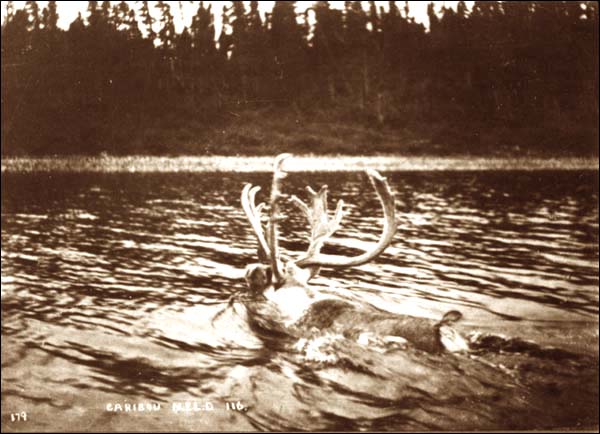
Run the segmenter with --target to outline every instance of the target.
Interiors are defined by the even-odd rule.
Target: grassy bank
[[[391,120],[380,126],[375,119],[350,111],[336,110],[296,111],[292,109],[277,110],[272,107],[258,110],[225,111],[211,115],[210,119],[192,119],[177,113],[165,114],[159,121],[129,126],[127,136],[118,135],[120,129],[115,125],[113,138],[99,142],[99,136],[68,137],[68,141],[34,146],[16,146],[2,142],[2,155],[7,157],[30,156],[108,155],[113,156],[141,155],[164,156],[190,156],[222,155],[267,156],[287,152],[299,155],[398,155],[414,157],[554,158],[559,157],[598,157],[597,127],[577,125],[572,122],[559,122],[551,125],[477,124],[466,118],[461,124],[441,120],[426,122],[413,120],[402,123]]]
[[[178,131],[181,138],[188,131],[191,141],[180,142],[187,155],[197,154],[199,149],[211,154],[273,155],[282,152],[291,152],[297,154],[332,154],[355,155],[388,154],[415,156],[453,157],[458,156],[493,157],[565,157],[598,155],[597,128],[587,128],[568,122],[551,125],[501,125],[471,123],[467,120],[459,124],[441,120],[433,122],[409,121],[404,122],[390,121],[381,126],[374,120],[351,112],[329,111],[324,110],[306,114],[289,112],[243,112],[225,124],[206,131],[204,138],[207,148],[198,147],[188,124]]]
[[[598,170],[598,158],[591,157],[567,158],[504,158],[450,157],[378,156],[361,157],[353,156],[330,156],[300,155],[286,163],[286,171],[353,171],[371,168],[383,171],[421,171],[454,170],[460,171],[479,170]],[[267,172],[272,170],[273,156],[255,156],[251,157],[233,156],[207,156],[203,157],[185,156],[173,157],[139,156],[113,157],[105,156],[100,157],[30,158],[10,158],[2,160],[2,172],[128,172],[210,172],[214,171],[231,172]]]

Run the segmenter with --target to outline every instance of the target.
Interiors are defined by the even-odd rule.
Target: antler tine
[[[384,251],[387,246],[393,241],[393,237],[397,228],[397,224],[395,216],[395,201],[394,196],[385,178],[380,175],[376,170],[367,170],[366,172],[378,196],[383,208],[384,214],[384,226],[382,234],[378,242],[373,249],[355,257],[328,257],[320,256],[319,252],[320,248],[312,252],[307,252],[307,255],[296,262],[296,265],[300,267],[318,267],[322,266],[337,267],[350,267],[364,264],[372,260]],[[338,219],[338,215],[336,211],[336,219]],[[321,243],[325,241],[324,238]]]
[[[300,199],[297,196],[293,195],[290,198],[291,202],[297,206],[305,215],[310,223],[312,223],[312,220],[310,208]]]
[[[290,154],[281,154],[276,157],[274,164],[274,171],[273,178],[270,201],[270,216],[268,228],[268,243],[270,247],[270,257],[273,274],[273,283],[277,289],[283,282],[283,274],[279,258],[278,239],[278,230],[277,225],[281,217],[279,213],[279,200],[284,196],[281,192],[281,182],[287,175],[282,166],[284,161],[292,155]]]
[[[246,184],[242,190],[241,199],[242,207],[251,225],[259,245],[258,250],[259,259],[264,262],[268,261],[270,257],[270,250],[266,240],[264,234],[260,219],[261,212],[264,206],[264,202],[256,206],[255,203],[255,199],[256,193],[260,190],[260,186],[253,186],[250,184]]]
[[[291,197],[292,203],[302,210],[306,216],[311,227],[309,248],[304,256],[299,262],[319,254],[320,250],[327,239],[331,237],[336,230],[339,229],[341,220],[343,216],[343,201],[339,200],[336,208],[334,220],[330,220],[327,207],[327,186],[323,185],[317,194],[312,188],[308,187],[306,189],[309,194],[312,205],[312,209],[296,196]]]

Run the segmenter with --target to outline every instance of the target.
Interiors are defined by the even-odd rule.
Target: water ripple
[[[409,348],[369,348],[340,334],[313,343],[314,358],[258,334],[249,325],[249,313],[243,302],[245,265],[256,261],[256,243],[238,201],[244,181],[264,186],[257,199],[267,200],[269,177],[267,173],[223,174],[55,174],[41,180],[36,175],[2,174],[2,337],[3,409],[15,404],[39,415],[29,428],[49,430],[57,408],[75,429],[94,424],[95,431],[131,426],[117,415],[109,419],[101,408],[107,403],[213,401],[222,410],[195,422],[219,430],[484,430],[598,426],[598,194],[597,171],[580,172],[424,172],[387,174],[397,195],[398,235],[386,252],[371,263],[348,270],[323,270],[313,283],[326,294],[386,311],[438,320],[451,309],[461,310],[465,319],[456,327],[473,341],[474,353],[433,355]],[[285,181],[286,192],[303,196],[305,184],[330,186],[330,201],[342,199],[349,204],[341,229],[323,250],[328,255],[355,255],[372,246],[381,232],[381,209],[363,173],[313,173],[308,183],[304,174],[292,173]],[[282,246],[291,257],[299,256],[308,245],[306,220],[291,206],[283,204]],[[156,431],[168,426],[189,430],[180,417],[164,410],[158,419],[136,417],[137,426]],[[223,412],[224,400],[243,401],[249,411],[234,414]]]

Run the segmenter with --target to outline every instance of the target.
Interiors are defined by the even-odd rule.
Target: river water
[[[386,172],[396,196],[399,227],[394,243],[376,261],[350,270],[324,270],[314,283],[339,297],[392,312],[434,319],[455,308],[464,314],[456,329],[472,344],[469,352],[432,354],[409,347],[383,347],[332,335],[311,343],[310,349],[264,342],[248,325],[244,305],[234,301],[245,292],[244,266],[256,261],[256,244],[238,198],[245,181],[264,187],[258,198],[266,200],[270,182],[270,173],[148,173],[144,174],[10,173],[2,174],[2,430],[185,431],[234,430],[480,430],[584,428],[598,427],[598,171]],[[345,199],[349,213],[326,253],[353,255],[378,238],[381,216],[379,204],[363,172],[292,174],[285,179],[284,192],[302,195],[304,185],[330,185],[330,200]],[[306,247],[307,227],[302,217],[290,207],[282,227],[282,247],[292,256]]]

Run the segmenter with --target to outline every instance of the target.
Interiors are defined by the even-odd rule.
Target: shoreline
[[[599,157],[467,157],[453,157],[382,155],[360,157],[345,155],[295,155],[286,163],[286,170],[290,172],[342,172],[372,169],[383,171],[453,171],[508,170],[528,171],[541,170],[599,170]],[[271,172],[274,156],[179,156],[175,157],[143,156],[97,156],[91,157],[81,156],[59,157],[18,157],[2,158],[2,173],[69,172],[124,173],[135,173],[218,172]]]

